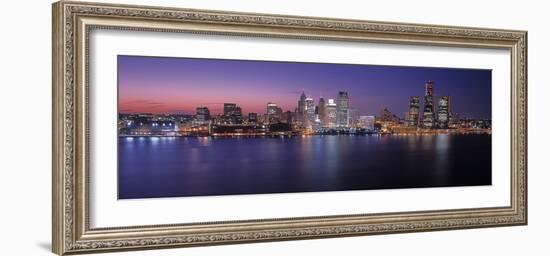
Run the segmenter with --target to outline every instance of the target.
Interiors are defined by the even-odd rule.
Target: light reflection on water
[[[488,185],[491,181],[491,135],[441,135],[419,136],[391,136],[310,136],[286,138],[241,138],[177,137],[119,138],[119,194],[121,198],[142,198],[175,196],[243,194],[324,191],[445,186]]]
[[[435,160],[436,168],[435,177],[439,182],[444,183],[450,176],[448,172],[450,168],[449,166],[449,150],[451,143],[450,136],[445,134],[436,136],[435,142],[436,154]]]

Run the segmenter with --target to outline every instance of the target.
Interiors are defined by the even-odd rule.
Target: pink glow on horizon
[[[285,111],[293,111],[297,104],[299,95],[289,95],[288,92],[277,95],[267,95],[258,87],[242,84],[225,83],[223,87],[236,88],[232,90],[228,90],[224,88],[217,88],[219,85],[214,86],[210,84],[206,86],[202,86],[184,85],[183,87],[188,89],[182,89],[181,83],[176,86],[170,86],[170,84],[165,84],[156,87],[161,90],[150,89],[155,88],[154,84],[145,82],[137,82],[131,81],[132,86],[122,85],[119,90],[119,112],[124,113],[183,113],[192,114],[196,112],[196,108],[200,106],[205,106],[209,108],[210,112],[214,115],[223,113],[223,103],[234,103],[241,107],[244,114],[252,112],[263,114],[266,112],[266,104],[269,102],[274,102]]]

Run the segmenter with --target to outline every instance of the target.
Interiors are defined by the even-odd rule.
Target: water
[[[392,135],[388,136],[315,136],[284,138],[233,138],[187,137],[171,138],[165,137],[119,138],[119,199],[195,196],[275,193],[357,190],[403,188],[491,185],[491,135],[441,135],[407,136]]]

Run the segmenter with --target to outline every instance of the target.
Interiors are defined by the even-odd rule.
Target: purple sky
[[[265,113],[267,102],[275,102],[285,110],[294,110],[302,90],[317,103],[320,96],[335,99],[338,91],[348,91],[350,99],[350,106],[357,109],[361,115],[378,114],[382,108],[386,108],[402,118],[408,109],[408,96],[424,96],[424,82],[431,80],[435,82],[434,89],[436,97],[447,95],[451,96],[451,111],[465,117],[491,119],[491,70],[389,66],[312,63],[180,58],[132,56],[118,56],[119,112],[124,113],[149,112],[154,113],[194,113],[197,106],[202,105],[207,106],[214,115],[223,111],[223,103],[236,103],[241,106],[245,114],[250,112]]]

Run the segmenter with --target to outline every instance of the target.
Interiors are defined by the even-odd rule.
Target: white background
[[[253,1],[120,1],[118,2],[211,9],[349,18],[405,22],[428,23],[518,29],[529,29],[529,226],[360,237],[206,247],[123,253],[119,255],[332,255],[336,254],[355,255],[405,254],[410,255],[496,255],[548,255],[549,250],[544,242],[548,242],[548,229],[550,225],[550,208],[548,204],[550,192],[546,145],[550,142],[546,131],[548,106],[546,101],[550,94],[548,83],[544,76],[548,68],[547,59],[550,55],[550,34],[544,24],[550,23],[544,1],[458,1],[450,3],[442,1],[378,1],[370,3],[366,1],[305,1],[275,0]],[[3,242],[0,251],[1,255],[50,255],[51,159],[50,129],[51,117],[51,45],[50,40],[51,26],[50,1],[11,1],[4,3],[1,18],[2,38],[0,45],[1,76],[0,109],[2,116],[0,123],[0,174],[0,194],[2,198],[2,210],[0,214],[0,234]]]
[[[324,41],[276,39],[185,34],[165,34],[161,37],[155,32],[100,30],[91,33],[90,48],[90,122],[91,126],[90,175],[90,223],[91,227],[135,226],[161,224],[312,216],[369,213],[508,206],[510,197],[510,54],[509,50],[458,48]],[[117,54],[132,55],[288,61],[327,63],[367,64],[438,67],[472,68],[492,70],[492,109],[496,110],[492,116],[492,139],[493,143],[492,186],[485,186],[405,189],[325,192],[321,193],[297,193],[169,198],[138,200],[117,200],[117,134],[115,129],[117,104]],[[438,141],[443,144],[446,137],[438,136]],[[423,88],[420,83],[419,92]]]

